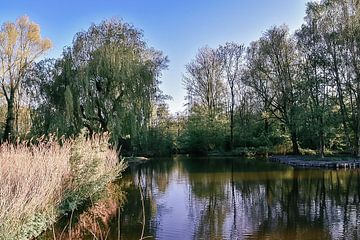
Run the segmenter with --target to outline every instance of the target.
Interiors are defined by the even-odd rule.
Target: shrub
[[[301,156],[302,155],[308,155],[312,156],[317,155],[317,152],[315,150],[311,149],[300,149]]]
[[[90,200],[95,200],[108,183],[114,181],[125,167],[125,164],[122,160],[119,164],[117,153],[108,146],[107,136],[99,136],[94,137],[90,140],[86,140],[84,136],[78,137],[73,144],[71,150],[71,155],[69,161],[71,170],[70,177],[67,182],[64,192],[63,200],[60,206],[60,210],[62,214],[75,210],[79,206],[80,206],[85,202]]]
[[[32,145],[25,142],[17,145],[5,144],[0,146],[0,221],[0,239],[28,239],[41,233],[62,214],[75,209],[84,202],[86,198],[91,198],[101,191],[110,182],[114,180],[125,167],[123,162],[118,163],[117,152],[108,147],[108,136],[96,136],[88,141],[82,136],[74,140],[68,140],[60,144],[56,141],[50,140],[46,142],[42,141],[37,145]]]
[[[235,149],[234,148],[233,152],[235,155],[249,157],[251,158],[255,156],[255,148],[253,147],[240,147]]]

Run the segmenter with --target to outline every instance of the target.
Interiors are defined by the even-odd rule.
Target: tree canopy
[[[322,156],[336,152],[360,155],[360,17],[358,0],[323,0],[308,3],[304,24],[292,34],[286,25],[276,26],[267,29],[260,38],[245,46],[241,43],[228,42],[216,47],[203,46],[193,59],[185,66],[183,84],[186,91],[187,110],[172,116],[165,101],[170,98],[160,90],[160,79],[162,71],[167,68],[168,60],[162,52],[149,46],[144,39],[142,31],[119,19],[110,19],[90,26],[87,30],[79,32],[75,35],[72,45],[65,48],[61,57],[57,59],[45,59],[35,62],[38,57],[51,47],[51,42],[40,35],[40,27],[25,17],[19,18],[16,23],[4,23],[0,32],[0,72],[3,104],[0,113],[4,119],[3,140],[11,140],[15,136],[30,137],[53,133],[59,136],[74,136],[86,127],[88,134],[111,132],[111,142],[127,154],[186,152],[206,154],[210,151],[231,151],[236,154],[245,152],[302,153],[317,153]]]

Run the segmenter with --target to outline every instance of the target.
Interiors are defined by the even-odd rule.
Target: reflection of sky
[[[186,182],[182,181],[177,181],[179,175],[176,169],[169,175],[170,181],[169,185],[165,193],[160,195],[160,196],[157,200],[157,208],[158,210],[155,222],[160,224],[157,230],[156,239],[191,239],[194,226],[188,214],[189,212],[188,202],[187,200],[189,195],[188,190],[188,186]]]
[[[154,220],[154,224],[159,224],[156,233],[156,239],[177,239],[181,240],[186,239],[193,239],[195,231],[198,226],[201,215],[207,209],[204,209],[207,201],[195,197],[191,192],[191,188],[189,188],[189,182],[185,178],[189,176],[183,174],[179,174],[177,167],[169,176],[169,185],[164,193],[155,192],[157,207],[157,213]],[[250,216],[244,208],[243,203],[238,201],[242,198],[241,194],[237,196],[238,200],[236,200],[238,204],[235,217],[236,219],[236,224],[235,229],[233,219],[234,213],[233,209],[226,213],[225,214],[225,220],[223,224],[223,232],[222,237],[225,239],[234,239],[235,236],[250,236],[256,229],[249,218]],[[224,189],[230,197],[231,186],[229,182],[225,183],[221,183],[225,185]],[[254,208],[251,208],[250,211],[258,211]],[[265,191],[262,187],[261,192]],[[228,208],[231,208],[229,204]]]
[[[344,185],[348,180],[349,172],[337,172],[333,175],[331,171],[308,171],[304,170],[296,171],[289,169],[274,171],[244,172],[240,170],[232,175],[235,182],[234,195],[232,194],[231,173],[225,171],[206,173],[192,168],[190,174],[182,164],[176,164],[165,178],[168,185],[160,191],[158,186],[153,185],[154,198],[153,200],[157,210],[152,218],[152,224],[156,224],[155,231],[155,239],[210,239],[214,237],[225,239],[323,239],[357,239],[360,234],[358,226],[360,219],[360,206],[358,205],[357,186],[356,182],[351,186]],[[348,186],[348,205],[345,204],[345,190]],[[293,196],[293,191],[295,184],[298,185],[298,191]],[[154,179],[160,176],[165,177],[162,171],[159,175],[153,174]],[[343,188],[337,189],[340,185],[334,184],[337,180]],[[297,181],[292,180],[291,176],[297,176]],[[325,187],[325,192],[321,191],[323,183]],[[278,180],[273,176],[278,175]],[[257,182],[255,176],[259,176]]]

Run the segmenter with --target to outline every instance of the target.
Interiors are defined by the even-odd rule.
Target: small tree
[[[0,30],[0,77],[2,92],[6,100],[7,106],[7,115],[3,138],[4,141],[11,140],[13,134],[15,115],[14,107],[16,99],[21,91],[21,84],[24,79],[25,74],[30,65],[34,62],[35,59],[52,47],[51,40],[42,38],[40,34],[40,28],[38,24],[31,22],[27,16],[21,16],[15,23],[9,22],[3,24]]]

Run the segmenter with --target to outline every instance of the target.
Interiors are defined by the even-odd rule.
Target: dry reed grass
[[[103,135],[87,140],[83,137],[73,140],[64,141],[61,145],[56,141],[41,142],[37,145],[31,145],[24,143],[15,145],[11,144],[1,144],[0,150],[0,239],[27,239],[41,233],[63,213],[73,210],[80,204],[105,188],[107,183],[114,180],[125,167],[122,160],[119,165],[117,153],[108,147],[108,137]]]

